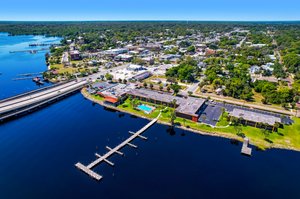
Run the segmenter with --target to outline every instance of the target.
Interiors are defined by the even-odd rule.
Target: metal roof
[[[281,123],[281,118],[256,112],[254,111],[249,111],[236,108],[231,112],[230,111],[230,116],[232,116],[238,118],[242,118],[245,120],[254,122],[258,123],[262,123],[267,124],[272,126],[276,123]]]

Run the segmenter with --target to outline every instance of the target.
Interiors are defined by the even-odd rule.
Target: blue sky
[[[249,21],[253,20],[258,21],[271,20],[300,20],[300,0],[208,0],[45,0],[2,0],[0,7],[0,20],[45,20],[49,21],[53,20],[57,21],[70,20],[220,20]]]

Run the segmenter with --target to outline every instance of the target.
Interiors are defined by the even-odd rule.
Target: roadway
[[[6,106],[18,103],[24,101],[44,95],[48,93],[54,92],[66,87],[70,86],[70,85],[74,84],[75,81],[72,81],[65,84],[54,87],[43,91],[42,92],[34,93],[30,95],[26,95],[22,97],[14,99],[0,103],[0,108],[2,108]]]
[[[35,104],[49,99],[54,98],[57,96],[61,96],[63,93],[67,93],[71,91],[75,90],[84,86],[87,82],[88,81],[85,80],[81,81],[72,81],[65,84],[42,91],[41,92],[23,96],[19,98],[14,99],[0,103],[0,114],[2,114],[15,110]]]

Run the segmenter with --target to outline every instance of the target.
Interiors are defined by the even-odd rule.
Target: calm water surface
[[[100,182],[96,182],[75,168],[74,164],[79,161],[86,165],[96,158],[92,155],[96,152],[101,154],[105,152],[105,146],[113,147],[129,136],[128,132],[137,130],[148,122],[144,119],[134,118],[129,115],[109,111],[86,100],[78,93],[46,108],[21,118],[0,125],[0,198],[6,199],[15,198],[85,198],[101,198],[105,199],[132,198],[203,198],[207,199],[218,198],[270,198],[275,199],[279,198],[300,199],[299,183],[300,175],[300,153],[282,150],[254,151],[251,158],[240,155],[241,144],[232,144],[230,140],[199,135],[181,130],[172,133],[168,132],[168,127],[157,124],[150,128],[144,135],[148,137],[147,141],[135,140],[134,144],[138,145],[139,149],[124,148],[125,157],[113,156],[110,160],[117,165],[113,167],[103,164],[94,169],[105,178]],[[11,81],[18,73],[39,72],[45,70],[44,53],[30,54],[23,53],[9,54],[8,51],[26,49],[29,43],[48,42],[57,42],[58,38],[50,38],[27,36],[8,37],[5,33],[0,35],[0,98],[6,97],[37,88],[31,81]]]

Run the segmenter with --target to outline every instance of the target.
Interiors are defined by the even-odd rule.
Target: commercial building
[[[70,54],[71,60],[80,60],[81,59],[80,54],[78,50],[73,50],[75,51],[70,51]]]
[[[181,55],[171,54],[166,54],[168,55],[164,55],[160,56],[160,61],[169,61],[174,60],[175,62],[176,59],[180,59],[181,57]]]
[[[239,119],[241,123],[252,126],[257,127],[263,127],[273,131],[277,129],[281,123],[282,123],[281,118],[274,116],[261,113],[253,111],[244,110],[242,109],[234,108],[233,111],[229,112],[229,116],[231,117],[231,121],[234,118]]]
[[[118,49],[114,49],[103,51],[102,54],[107,56],[114,57],[120,54],[127,53],[128,51],[128,49],[124,48],[120,48]]]
[[[145,79],[151,76],[152,74],[148,71],[144,71],[146,72],[143,72],[133,76],[130,80],[135,81],[140,81]]]
[[[191,97],[185,98],[174,96],[168,93],[161,92],[145,89],[134,89],[127,92],[127,95],[129,95],[140,100],[156,104],[172,107],[176,108],[175,109],[176,116],[191,120],[197,122],[199,118],[199,114],[198,113],[205,101],[204,99],[195,98]]]
[[[107,84],[106,87],[101,90],[97,92],[98,95],[103,97],[104,99],[104,103],[111,105],[116,106],[123,101],[126,97],[127,92],[135,88],[135,85],[131,84],[121,84],[115,83],[117,84]]]
[[[129,62],[132,61],[133,57],[133,56],[126,54],[119,54],[121,55],[117,55],[114,59],[114,60],[119,61]]]

